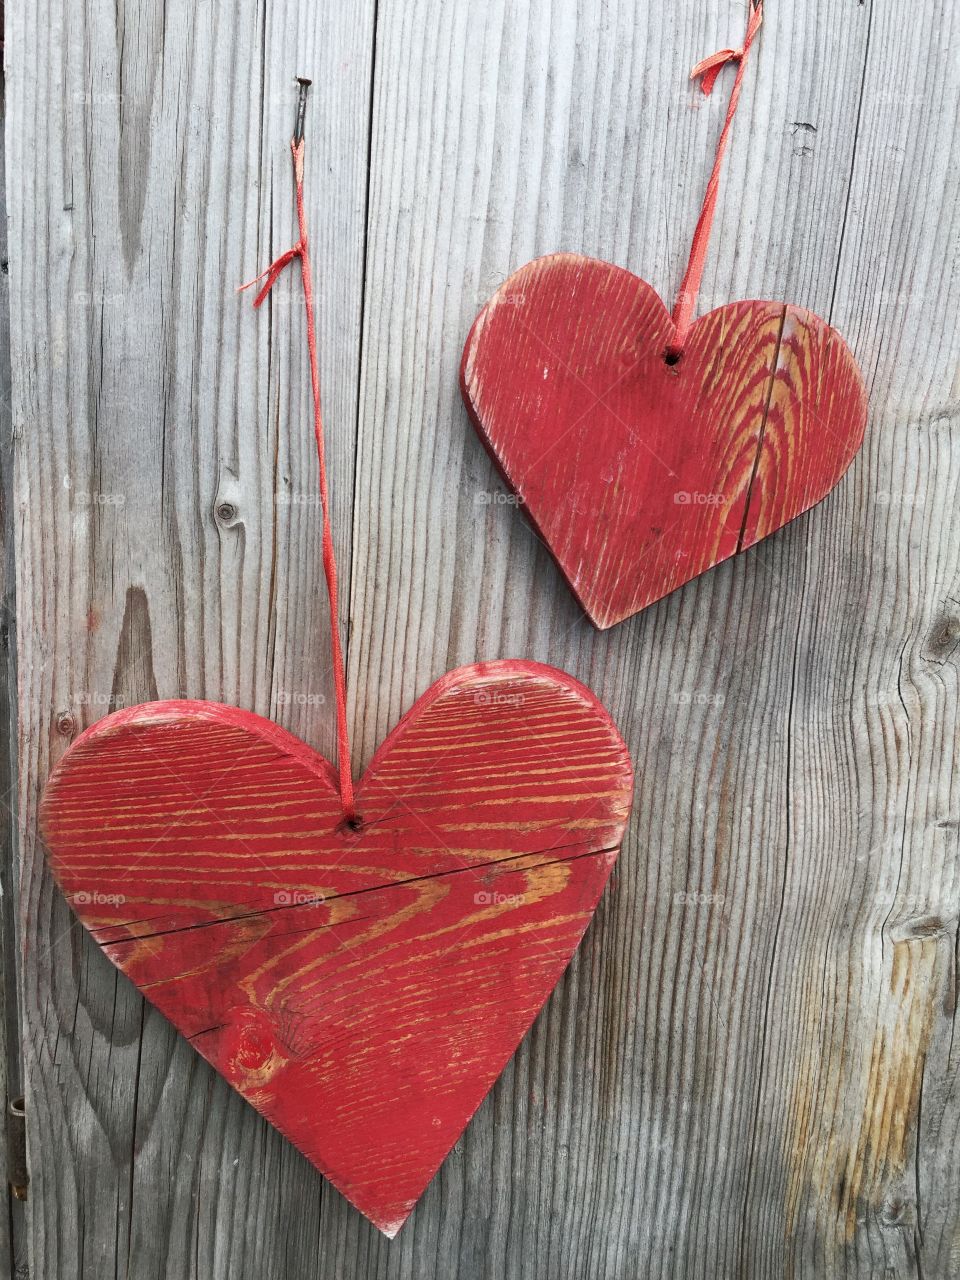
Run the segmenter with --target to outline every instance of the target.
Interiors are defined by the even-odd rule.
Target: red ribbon
[[[304,143],[302,138],[291,142],[299,233],[299,242],[283,253],[257,278],[240,287],[245,290],[266,277],[266,282],[254,300],[254,307],[259,308],[283,271],[295,259],[299,257],[306,314],[306,322],[314,413],[314,427],[319,467],[319,483],[323,521],[322,557],[330,610],[331,645],[336,703],[338,765],[341,798],[345,819],[351,823],[356,821],[354,790],[351,772],[351,754],[347,720],[346,683],[338,620],[338,580],[330,517],[321,403],[312,281],[303,191]]]
[[[715,159],[694,236],[688,263],[673,312],[674,335],[666,354],[675,362],[682,352],[693,320],[693,315],[703,276],[708,245],[717,203],[721,167],[739,100],[747,55],[762,22],[762,0],[750,0],[750,14],[743,46],[739,49],[724,49],[704,59],[693,68],[691,79],[702,79],[703,94],[710,95],[721,70],[730,62],[737,62],[737,71],[731,93],[724,125],[719,138]]]

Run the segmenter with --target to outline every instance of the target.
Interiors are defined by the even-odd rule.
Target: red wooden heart
[[[99,945],[233,1086],[275,1125],[383,1232],[394,1235],[514,1050],[571,959],[616,859],[633,789],[629,756],[609,716],[589,691],[561,672],[533,663],[497,662],[452,671],[422,697],[382,744],[358,787],[359,831],[344,824],[333,770],[326,760],[268,720],[214,703],[179,701],[136,706],[108,716],[80,736],[51,776],[40,810],[56,879]]]
[[[578,255],[559,254],[535,260],[512,275],[483,307],[467,338],[461,368],[461,387],[469,412],[490,453],[594,624],[605,629],[637,612],[719,562],[759,541],[818,502],[837,484],[861,445],[866,421],[866,390],[852,354],[836,331],[810,312],[783,303],[743,301],[717,308],[694,323],[678,363],[664,359],[674,331],[670,315],[650,285],[622,268]]]

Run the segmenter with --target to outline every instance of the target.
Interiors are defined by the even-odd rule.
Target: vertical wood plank
[[[4,1109],[3,1130],[7,1150],[4,1154],[7,1170],[0,1213],[0,1254],[11,1277],[22,1277],[26,1264],[25,1209],[10,1189],[8,1128],[10,1124],[8,1103],[22,1096],[19,935],[18,912],[19,853],[15,820],[17,767],[16,754],[16,650],[15,567],[12,510],[13,469],[7,229],[7,202],[4,137],[0,137],[0,970],[0,1082]],[[5,117],[5,103],[0,103],[0,112]]]
[[[895,4],[873,4],[870,14],[859,129],[831,315],[859,351],[871,382],[873,420],[855,483],[839,496],[837,524],[810,522],[799,580],[787,750],[791,769],[783,904],[770,972],[769,1014],[751,1165],[751,1196],[745,1221],[745,1256],[769,1273],[950,1276],[960,1267],[960,1214],[954,1150],[960,1124],[960,1062],[956,1049],[958,922],[960,889],[958,710],[960,638],[960,548],[955,517],[960,491],[957,411],[960,286],[956,271],[958,176],[949,138],[960,111],[960,70],[950,50],[960,33],[960,17],[952,7],[931,3],[907,30]],[[839,538],[857,571],[844,581],[836,573]]]
[[[281,283],[261,315],[234,291],[296,238],[288,142],[293,127],[296,73],[314,79],[308,183],[320,293],[320,346],[340,560],[349,573],[373,0],[326,10],[305,4],[111,4],[78,2],[8,7],[10,228],[16,466],[14,508],[20,600],[20,816],[23,833],[24,1023],[33,1181],[30,1204],[33,1274],[228,1277],[309,1274],[315,1260],[323,1181],[211,1072],[92,947],[51,885],[36,838],[35,803],[50,766],[76,731],[116,706],[159,696],[209,696],[268,714],[329,752],[334,738],[323,700],[332,696],[319,556],[320,530],[300,294],[293,279]]]

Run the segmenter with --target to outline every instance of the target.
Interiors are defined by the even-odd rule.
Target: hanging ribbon
[[[747,56],[762,22],[763,0],[749,0],[750,11],[744,43],[740,49],[724,49],[704,59],[693,68],[690,79],[701,79],[703,94],[710,95],[722,69],[730,62],[737,62],[737,71],[731,93],[724,125],[719,138],[715,159],[694,235],[688,263],[673,311],[674,334],[665,356],[670,363],[676,363],[681,356],[693,319],[693,315],[703,276],[708,245],[717,203],[721,167],[739,100]]]
[[[254,307],[259,308],[283,271],[294,259],[299,259],[306,315],[306,324],[314,415],[314,426],[319,468],[319,483],[322,513],[322,557],[329,604],[332,659],[336,704],[338,768],[341,799],[345,820],[350,824],[357,823],[351,767],[351,754],[347,720],[346,683],[338,620],[338,581],[330,517],[323,424],[321,410],[318,358],[311,268],[309,255],[303,187],[304,171],[304,147],[303,124],[307,89],[311,81],[301,79],[296,128],[291,142],[299,235],[299,242],[282,254],[257,278],[240,287],[241,291],[267,279],[254,301]]]

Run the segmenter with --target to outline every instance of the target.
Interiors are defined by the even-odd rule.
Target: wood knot
[[[883,1226],[894,1228],[912,1228],[916,1223],[916,1207],[913,1201],[904,1199],[898,1195],[892,1194],[883,1201],[880,1217]]]
[[[65,711],[61,711],[56,717],[56,730],[58,734],[64,737],[71,737],[75,734],[77,727],[76,717],[72,713]]]
[[[934,623],[924,646],[924,657],[936,661],[943,661],[950,657],[960,641],[960,617],[950,614],[943,614]]]
[[[940,936],[947,932],[947,922],[939,914],[926,914],[912,917],[897,923],[891,930],[891,936],[894,943],[917,941]]]
[[[229,1011],[221,1039],[223,1057],[220,1069],[231,1083],[241,1084],[246,1088],[257,1085],[265,1085],[286,1060],[277,1040],[271,1020],[264,1011],[252,1006],[243,1006]]]

